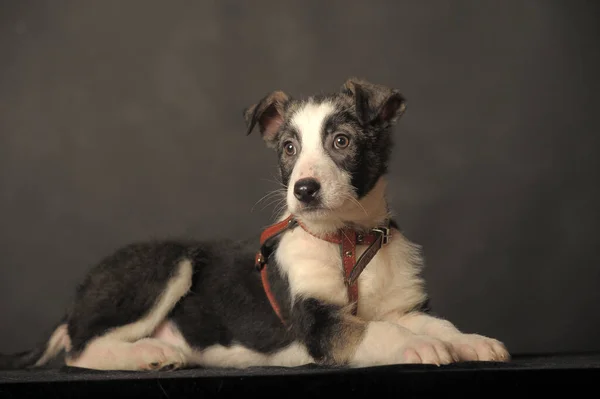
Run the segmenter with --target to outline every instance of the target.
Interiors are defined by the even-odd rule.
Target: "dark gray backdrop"
[[[2,2],[0,14],[0,351],[22,350],[35,342],[59,319],[76,283],[99,257],[130,241],[167,236],[237,236],[252,234],[269,222],[272,208],[252,207],[265,192],[274,188],[275,158],[257,136],[245,137],[241,110],[272,89],[283,89],[296,96],[337,89],[348,76],[355,75],[400,88],[409,101],[408,112],[400,123],[390,176],[390,199],[409,238],[423,245],[427,262],[426,275],[435,309],[465,330],[497,336],[515,352],[600,350],[599,235],[598,91],[598,7],[594,1],[230,1],[22,1]]]

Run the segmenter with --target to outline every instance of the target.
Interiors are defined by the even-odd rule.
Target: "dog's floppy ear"
[[[393,123],[406,111],[406,100],[399,91],[382,85],[374,84],[358,78],[351,78],[346,81],[342,87],[342,92],[352,97],[355,102],[356,112],[359,120],[364,126],[379,123]]]
[[[284,119],[284,106],[290,99],[288,95],[281,91],[274,91],[266,96],[257,103],[244,110],[244,117],[247,127],[247,135],[251,134],[257,124],[264,140],[268,142],[274,139],[276,134]]]

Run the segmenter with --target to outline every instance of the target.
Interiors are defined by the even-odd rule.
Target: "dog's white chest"
[[[417,248],[412,244],[398,231],[394,230],[390,242],[381,248],[377,254],[362,273],[358,281],[359,286],[358,315],[364,318],[372,320],[380,318],[389,312],[401,309],[409,310],[425,300],[425,293],[420,274],[422,262]],[[365,251],[367,247],[358,247],[357,257]]]
[[[279,266],[288,279],[293,300],[298,296],[320,299],[334,304],[343,305],[347,303],[347,292],[341,267],[339,246],[316,238],[298,227],[284,235],[279,243],[276,255]]]
[[[358,280],[359,300],[358,315],[366,319],[377,319],[393,309],[406,306],[407,309],[417,304],[425,298],[419,281],[420,261],[417,250],[395,229],[391,242],[382,247],[364,270]],[[301,229],[296,229],[282,236],[276,255],[279,266],[288,279],[293,299],[299,296],[307,298],[311,297],[342,306],[348,304],[348,291],[344,281],[344,274],[339,246],[314,237]],[[367,246],[357,246],[357,259],[366,250]]]

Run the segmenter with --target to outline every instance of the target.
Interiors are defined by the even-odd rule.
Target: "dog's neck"
[[[381,177],[370,192],[360,200],[354,201],[347,200],[342,207],[337,211],[325,217],[316,218],[314,217],[304,217],[301,215],[295,215],[296,219],[312,234],[316,236],[322,236],[333,234],[346,227],[351,227],[359,231],[366,231],[384,224],[390,217],[386,196],[386,183],[385,178]],[[289,216],[290,212],[285,210],[280,220],[282,220]]]

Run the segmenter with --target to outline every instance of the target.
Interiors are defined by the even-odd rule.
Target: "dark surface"
[[[359,369],[336,369],[311,366],[290,369],[282,368],[253,368],[245,370],[192,369],[166,372],[139,373],[133,372],[107,372],[68,368],[30,371],[16,371],[0,372],[0,395],[21,397],[27,394],[42,394],[46,397],[69,395],[88,395],[94,393],[104,393],[119,397],[140,394],[150,397],[175,397],[198,394],[246,394],[252,392],[267,394],[288,393],[325,396],[331,393],[390,393],[422,394],[438,392],[458,393],[461,398],[466,394],[477,394],[481,397],[490,397],[494,394],[507,393],[544,392],[561,386],[569,389],[570,394],[580,394],[600,377],[600,354],[566,354],[538,356],[520,356],[507,363],[471,362],[438,367],[427,365],[409,365],[374,367]]]
[[[595,0],[320,1],[249,1],[231,0],[184,2],[147,0],[66,2],[17,0],[0,5],[0,321],[0,352],[20,351],[33,345],[61,318],[77,284],[90,266],[118,246],[146,238],[169,236],[250,236],[268,224],[273,206],[261,210],[269,201],[253,206],[269,189],[274,189],[275,157],[257,136],[246,137],[242,110],[275,88],[298,96],[338,88],[350,74],[400,88],[409,105],[398,127],[390,172],[390,199],[400,225],[409,238],[423,245],[433,309],[465,330],[498,337],[515,353],[600,350],[599,183],[600,179],[599,2]]]

